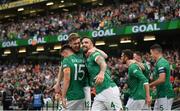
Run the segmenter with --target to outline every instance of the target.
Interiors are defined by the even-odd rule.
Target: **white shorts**
[[[116,87],[110,87],[107,89],[106,89],[100,93],[95,96],[94,101],[92,106],[92,110],[90,111],[101,111],[106,110],[111,111],[109,110],[118,111],[121,109],[122,109],[122,104],[120,98],[120,94],[119,89],[116,85]]]
[[[129,99],[126,106],[126,110],[147,110],[145,111],[152,109],[149,107],[147,107],[149,106],[145,104],[145,100],[135,100],[131,98],[129,98]]]
[[[156,99],[154,106],[154,111],[161,110],[171,110],[171,107],[173,103],[173,98],[169,98],[169,100],[166,96],[165,98],[162,98]]]
[[[85,104],[84,106],[85,100],[83,99],[79,100],[77,100],[67,101],[66,106],[67,104],[67,108],[65,110],[63,107],[62,111],[67,111],[76,110],[80,111],[85,110],[85,106],[84,108]]]
[[[84,87],[85,99],[85,110],[90,110],[91,106],[91,91],[90,87],[86,86],[88,87]]]

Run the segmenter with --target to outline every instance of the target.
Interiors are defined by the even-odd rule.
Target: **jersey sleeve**
[[[159,61],[157,69],[158,68],[157,70],[158,72],[158,74],[166,73],[166,64],[162,62],[160,62]]]
[[[103,56],[99,53],[101,52],[95,51],[97,52],[92,53],[92,57],[93,61],[97,61],[96,60],[98,56]]]
[[[147,65],[148,64],[144,64],[145,69],[144,73],[148,75],[146,75],[148,80],[149,79],[150,79],[149,75],[150,77],[149,73],[150,75],[150,70]]]
[[[130,68],[130,72],[131,76],[133,76],[137,78],[138,79],[144,83],[142,84],[148,84],[148,81],[142,72],[137,65],[133,64]]]
[[[62,70],[66,68],[70,67],[70,62],[69,64],[68,59],[64,59],[62,62],[61,67],[62,65]]]

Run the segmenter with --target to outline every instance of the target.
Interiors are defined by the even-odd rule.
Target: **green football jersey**
[[[130,92],[130,98],[133,98],[135,100],[140,100],[145,99],[146,96],[145,91],[144,84],[147,83],[148,83],[148,81],[141,70],[140,69],[137,64],[134,63],[132,64],[128,67],[128,78],[127,82]]]
[[[75,53],[78,57],[85,60],[85,55],[84,57],[83,49],[81,47],[79,51]]]
[[[78,55],[75,54],[73,54],[71,55],[63,60],[62,65],[63,69],[69,67],[70,69],[70,82],[69,87],[67,91],[66,98],[67,96],[67,100],[74,100],[83,99],[85,96],[83,89],[85,82],[85,73],[86,71],[85,64],[84,60],[76,56]]]
[[[109,69],[108,68],[107,66],[104,76],[104,80],[101,84],[97,85],[95,85],[95,77],[99,74],[100,70],[100,66],[96,63],[96,58],[99,56],[101,56],[100,52],[96,51],[94,52],[87,58],[86,63],[87,68],[90,75],[90,82],[92,86],[95,86],[96,90],[96,92],[97,94],[110,87],[113,87],[117,85],[112,81],[110,77],[111,73]]]
[[[166,97],[169,98],[173,98],[175,96],[174,93],[172,85],[170,82],[170,65],[169,63],[165,58],[161,57],[161,59],[160,57],[156,63],[154,70],[154,80],[157,80],[159,78],[159,74],[164,73],[166,74],[165,82],[161,84],[157,85],[157,98],[162,98]]]
[[[149,69],[147,64],[145,63],[143,63],[143,64],[145,68],[145,71],[144,69],[143,73],[149,82],[150,78],[150,69]]]
[[[79,51],[75,53],[78,58],[81,59],[85,61],[86,60],[85,57],[84,53],[82,48],[81,47]],[[85,75],[85,82],[84,86],[90,86],[90,79],[89,81],[90,77],[89,79],[89,74],[87,70],[87,66],[86,68]],[[85,63],[84,62],[84,64],[85,64]]]

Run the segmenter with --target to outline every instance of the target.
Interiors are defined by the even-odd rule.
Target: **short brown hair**
[[[61,51],[62,52],[65,50],[71,50],[73,53],[73,49],[67,44],[66,44],[62,46]]]
[[[122,51],[122,55],[126,56],[127,57],[129,58],[127,59],[133,59],[133,52],[129,49],[124,50]]]
[[[72,33],[69,35],[68,42],[70,42],[80,38],[79,34],[77,33]]]
[[[138,51],[136,51],[133,53],[139,56],[142,57],[142,53]]]
[[[86,38],[90,40],[92,42],[93,46],[95,46],[95,42],[91,37],[85,36],[81,39],[81,41]]]
[[[155,44],[151,46],[150,49],[153,50],[157,50],[157,51],[162,53],[162,48],[159,44]]]

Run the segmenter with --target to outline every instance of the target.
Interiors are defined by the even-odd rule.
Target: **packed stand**
[[[118,27],[123,25],[124,24],[139,23],[143,23],[155,21],[164,22],[162,21],[176,19],[180,17],[180,3],[176,0],[137,0],[138,1],[133,1],[131,4],[127,3],[122,3],[118,5],[101,6],[97,6],[92,8],[84,7],[78,8],[77,11],[57,13],[51,15],[51,14],[41,17],[36,17],[32,19],[23,20],[19,20],[15,22],[6,23],[0,24],[0,36],[1,36],[0,40],[6,41],[6,40],[19,38],[20,39],[26,39],[30,37],[42,37],[46,35],[56,35],[60,34],[73,32],[77,31],[94,30],[104,29],[112,27]]]
[[[6,107],[4,108],[15,109],[21,109],[25,110],[29,109],[33,109],[34,103],[33,105],[34,94],[39,93],[37,94],[42,94],[43,99],[41,106],[42,106],[48,102],[52,102],[54,96],[53,91],[51,91],[55,81],[55,77],[57,76],[58,70],[58,65],[47,64],[39,65],[23,64],[10,64],[6,65],[1,65],[0,68],[1,79],[0,84],[0,91],[3,92],[7,92],[7,96],[9,94],[9,100],[6,100],[8,97],[5,97],[4,101],[2,100],[3,105],[9,105],[9,107]],[[12,107],[10,107],[10,106],[14,106]],[[4,109],[7,110],[9,109]]]
[[[19,107],[16,109],[33,109],[33,96],[36,92],[42,94],[43,96],[43,104],[44,108],[48,102],[51,103],[55,100],[58,100],[59,96],[59,95],[55,93],[52,89],[52,88],[55,83],[59,69],[59,65],[57,64],[53,65],[52,63],[43,63],[45,64],[37,65],[39,64],[34,65],[30,64],[8,64],[0,65],[0,90],[1,92],[6,91],[7,88],[12,94],[12,100],[11,105]],[[123,102],[124,106],[126,104],[129,96],[128,87],[126,82],[128,75],[127,70],[127,66],[123,64],[120,58],[118,57],[110,57],[107,61],[107,65],[108,65],[112,73],[111,77],[117,85],[119,87],[121,94],[121,98]],[[171,70],[171,77],[170,79],[174,89],[176,95],[176,99],[180,97],[180,58],[179,53],[177,50],[173,51],[165,50],[164,57],[170,62]],[[151,59],[151,57],[149,53],[144,53],[143,56],[143,60],[148,64],[150,71],[150,81],[152,78],[153,74],[153,66],[155,62]],[[154,87],[152,90],[151,88],[151,93],[152,99],[155,99],[156,90]],[[95,89],[93,87],[91,93],[93,97],[96,95]]]

